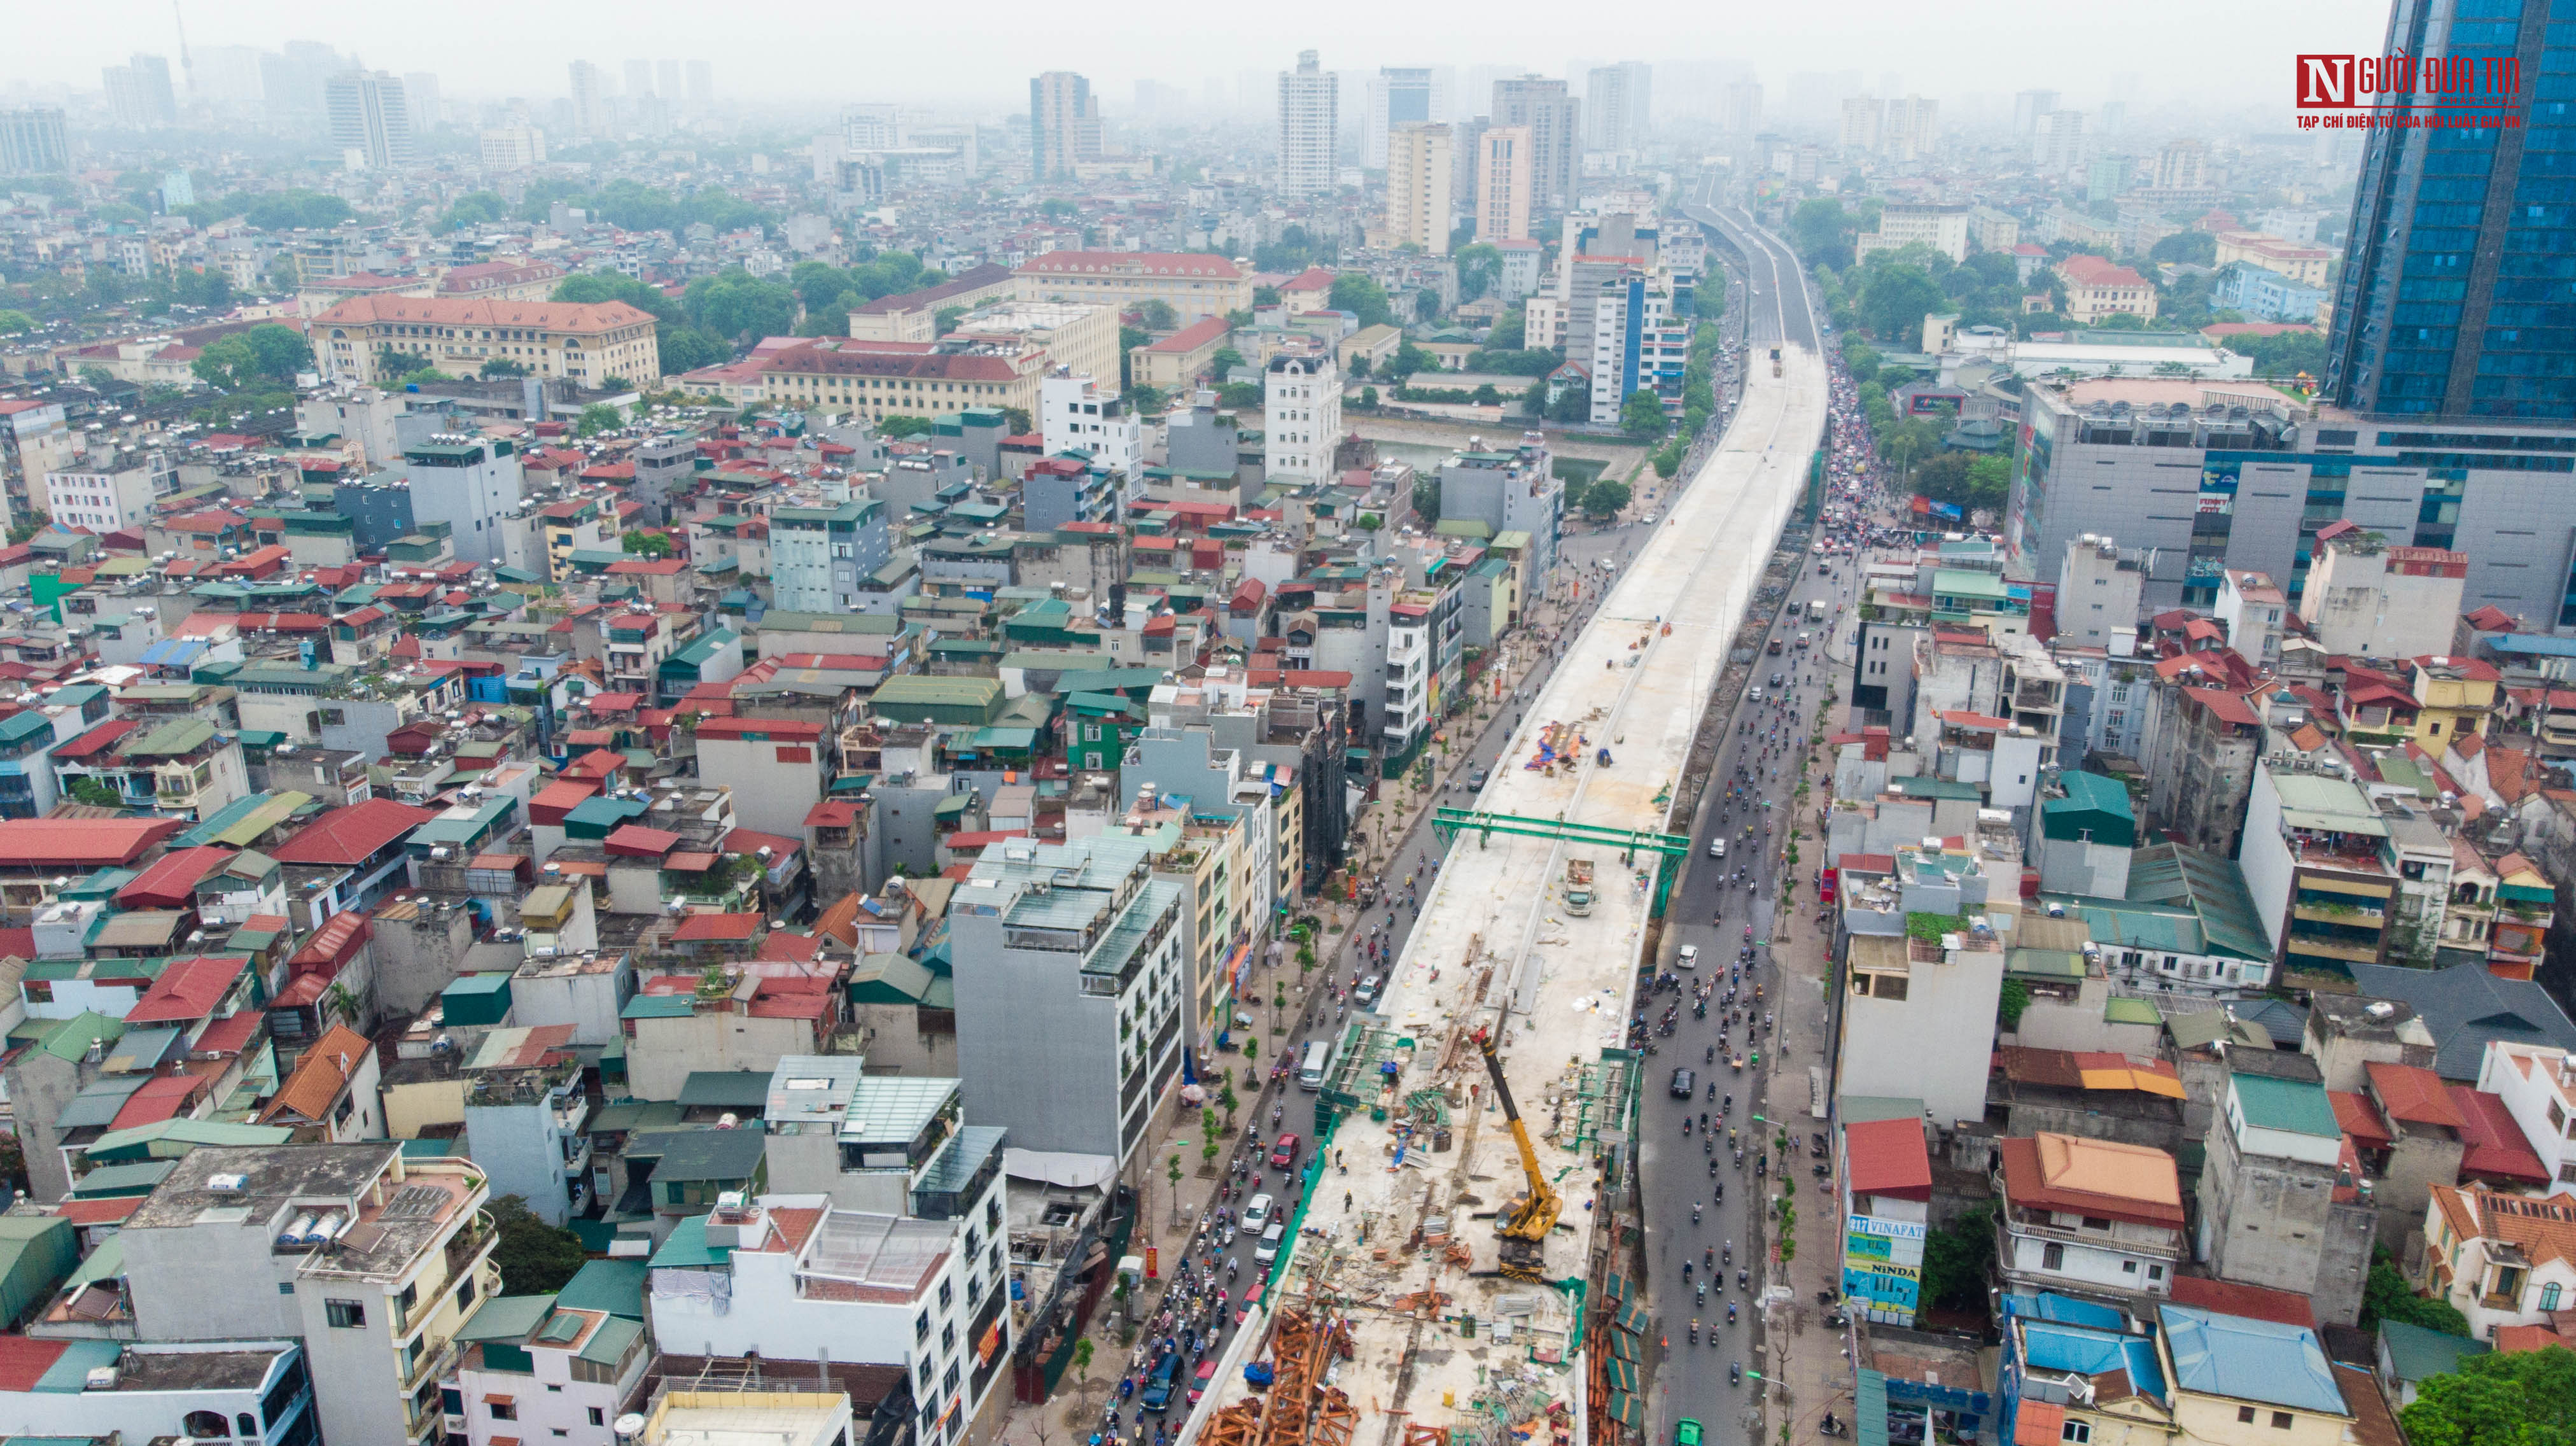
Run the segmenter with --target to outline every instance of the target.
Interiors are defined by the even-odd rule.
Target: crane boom
[[[1562,1201],[1545,1180],[1532,1141],[1507,1082],[1491,1032],[1483,1029],[1474,1036],[1517,1147],[1528,1191],[1498,1214],[1498,1229],[1503,1238],[1500,1254],[1503,1273],[1514,1278],[1536,1281],[1543,1279],[1543,1243],[1553,1230],[1562,1211]]]

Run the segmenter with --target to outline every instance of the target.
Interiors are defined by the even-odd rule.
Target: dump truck
[[[1564,889],[1564,901],[1567,913],[1578,916],[1588,916],[1593,904],[1594,864],[1589,858],[1570,858],[1567,862]]]

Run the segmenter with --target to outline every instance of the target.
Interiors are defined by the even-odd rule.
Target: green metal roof
[[[557,1297],[550,1294],[487,1297],[481,1306],[459,1327],[455,1339],[466,1342],[522,1341],[555,1311]]]
[[[2464,1360],[2488,1353],[2494,1348],[2488,1343],[2383,1318],[2379,1324],[2381,1340],[2395,1376],[2402,1382],[2418,1382],[2436,1375],[2457,1374]]]
[[[728,1070],[724,1071],[691,1071],[686,1078],[677,1102],[684,1108],[703,1107],[760,1114],[765,1112],[771,1071]]]
[[[732,1246],[711,1246],[706,1239],[707,1216],[681,1219],[649,1261],[649,1268],[708,1268],[725,1264],[732,1253]]]
[[[2119,847],[2134,847],[2136,840],[2135,813],[2126,787],[2103,775],[2082,772],[2063,773],[2059,780],[2067,796],[2047,798],[2040,806],[2044,836],[2052,840],[2077,841],[2088,832],[2092,842]]]
[[[624,1259],[590,1260],[563,1285],[554,1300],[559,1308],[603,1311],[622,1318],[638,1321],[644,1320],[648,1267],[644,1262]]]
[[[2323,1085],[2312,1081],[2293,1081],[2258,1075],[2233,1074],[2230,1078],[2248,1125],[2330,1139],[2339,1138],[2341,1131]]]

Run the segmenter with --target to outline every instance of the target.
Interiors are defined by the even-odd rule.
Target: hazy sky
[[[1898,72],[1907,90],[1942,99],[2055,87],[2080,107],[2105,97],[2115,73],[2136,72],[2142,100],[2286,107],[2295,53],[2376,50],[2387,22],[2386,0],[2286,6],[2186,0],[2170,5],[2080,6],[2053,0],[1842,0],[1827,5],[1748,0],[1593,11],[1565,0],[1478,0],[1471,4],[1389,4],[1382,0],[1311,0],[1295,6],[1135,0],[1106,7],[1023,0],[927,5],[802,3],[729,7],[696,0],[421,0],[417,3],[183,0],[189,44],[274,46],[291,39],[323,40],[379,69],[435,71],[447,96],[563,95],[567,61],[587,57],[617,75],[626,58],[706,58],[714,63],[719,94],[730,99],[945,102],[960,112],[1006,110],[1036,70],[1067,67],[1090,75],[1114,115],[1142,76],[1172,82],[1194,98],[1209,77],[1233,87],[1238,71],[1279,69],[1311,46],[1337,71],[1391,64],[1517,64],[1560,75],[1568,57],[1749,61],[1772,88],[1794,71]],[[0,48],[0,87],[21,83],[97,89],[99,69],[138,49],[178,54],[171,0],[11,0],[10,44]],[[1588,13],[1608,21],[1599,35],[1578,28]]]

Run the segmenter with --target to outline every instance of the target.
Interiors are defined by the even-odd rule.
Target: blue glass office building
[[[2362,414],[2576,420],[2576,0],[2394,0],[2384,53],[2437,58],[2516,59],[2523,82],[2519,128],[2445,127],[2374,129],[2368,136],[2344,265],[2336,293],[2326,397]],[[2473,98],[2423,98],[2413,101],[2415,112],[2456,111]]]

